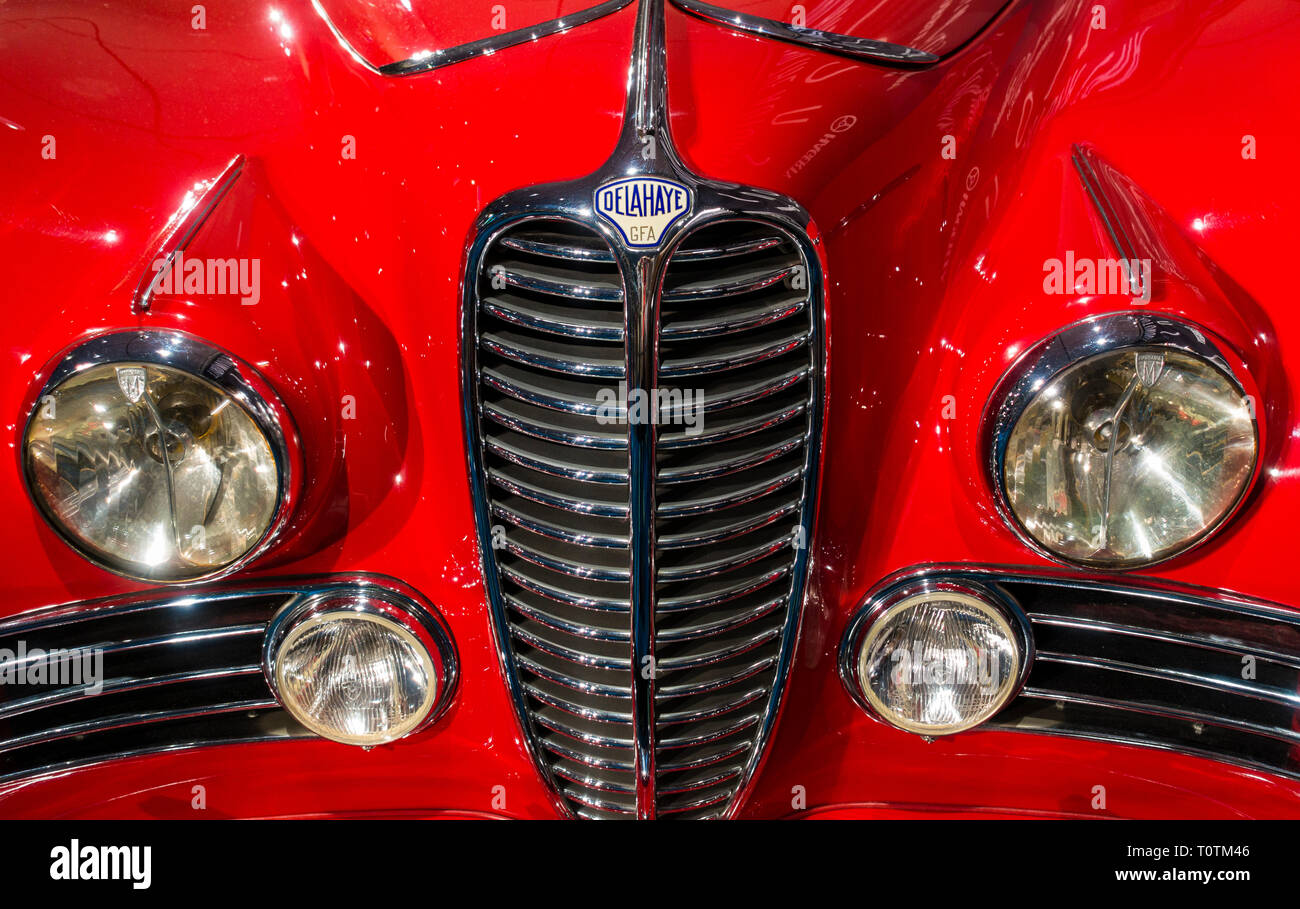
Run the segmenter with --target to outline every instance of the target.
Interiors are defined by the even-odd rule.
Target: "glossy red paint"
[[[319,6],[347,44],[368,64],[377,67],[460,46],[497,34],[527,29],[589,9],[594,5],[586,0],[518,0],[510,4],[423,4],[415,3],[361,4],[344,0],[317,0]],[[292,35],[292,26],[288,26],[287,34]]]
[[[951,53],[974,36],[1007,5],[1006,0],[896,0],[888,3],[857,3],[822,0],[793,4],[778,0],[731,0],[710,5],[816,30],[902,45],[941,56]]]
[[[464,246],[476,213],[508,189],[588,174],[608,157],[620,126],[635,7],[559,35],[423,75],[387,81],[356,65],[305,0],[209,7],[206,30],[162,2],[126,10],[50,2],[0,10],[0,286],[7,316],[0,352],[0,420],[14,454],[0,472],[0,562],[7,570],[3,615],[142,588],[77,557],[41,521],[24,490],[16,450],[23,421],[52,362],[78,339],[137,326],[186,330],[256,366],[295,414],[307,475],[289,535],[240,577],[361,570],[401,577],[439,606],[463,661],[461,687],[448,714],[426,733],[368,752],[324,741],[232,746],[130,759],[0,788],[2,816],[163,817],[475,812],[549,818],[556,812],[525,751],[498,669],[474,536],[459,408],[458,305]],[[1016,1],[1004,10],[975,3],[990,25],[932,69],[902,72],[747,36],[667,10],[670,122],[683,159],[701,175],[783,191],[809,209],[825,244],[830,360],[825,459],[810,586],[783,716],[744,816],[791,816],[800,791],[812,815],[1107,815],[1131,817],[1300,817],[1300,783],[1224,764],[1155,750],[1001,732],[971,732],[930,744],[865,717],[840,685],[834,658],[846,623],[873,585],[907,567],[939,561],[1046,567],[998,516],[980,454],[981,417],[990,394],[1019,353],[1069,322],[1128,307],[1126,300],[1043,293],[1044,260],[1065,254],[1110,256],[1109,240],[1069,161],[1072,144],[1087,144],[1133,192],[1135,219],[1162,252],[1151,310],[1181,315],[1222,337],[1259,391],[1266,444],[1260,480],[1239,516],[1203,547],[1141,574],[1300,606],[1300,583],[1283,553],[1300,504],[1294,407],[1300,315],[1291,304],[1290,243],[1300,232],[1291,90],[1300,82],[1300,10],[1259,0],[1107,4],[1105,28],[1094,28],[1092,3]],[[247,172],[195,240],[195,255],[261,257],[263,299],[160,297],[147,315],[133,315],[129,298],[185,192],[243,154]],[[867,36],[903,40],[976,31],[966,19],[923,33],[915,4]],[[827,27],[838,19],[810,4],[808,26]],[[356,420],[341,418],[342,395],[356,396]],[[201,783],[210,809],[195,811],[190,790]],[[1091,807],[1093,786],[1107,786],[1106,811]],[[1258,158],[1242,158],[1244,136],[1256,140]],[[950,394],[959,418],[940,418]]]

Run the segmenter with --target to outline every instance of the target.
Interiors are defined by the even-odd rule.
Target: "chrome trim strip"
[[[589,470],[570,466],[548,458],[514,448],[493,439],[484,439],[483,444],[485,449],[510,463],[532,469],[556,477],[577,481],[599,483],[607,485],[620,485],[627,482],[626,472],[622,470]]]
[[[748,366],[778,357],[802,347],[812,339],[813,333],[811,329],[792,337],[765,343],[728,354],[710,355],[701,355],[680,360],[669,360],[664,363],[661,374],[665,378],[687,378],[727,371]]]
[[[806,301],[800,297],[792,301],[779,301],[776,305],[768,304],[743,315],[737,315],[721,321],[705,319],[686,321],[671,320],[661,328],[661,337],[672,340],[691,340],[726,335],[771,324],[804,312],[806,308]]]
[[[540,519],[528,516],[520,512],[497,503],[492,503],[491,507],[492,513],[542,536],[563,542],[607,548],[622,549],[629,547],[629,540],[624,537],[597,532],[586,532],[570,530]]]
[[[1028,725],[998,724],[996,717],[988,726],[980,727],[978,731],[1019,734],[1044,735],[1098,742],[1104,744],[1146,748],[1169,753],[1190,756],[1221,764],[1225,763],[1262,773],[1294,779],[1300,779],[1300,771],[1291,771],[1257,761],[1236,757],[1225,759],[1221,754],[1209,749],[1177,745],[1133,734],[1113,733],[1094,730],[1066,730]]]
[[[633,0],[608,0],[593,7],[559,18],[414,57],[377,66],[364,58],[347,40],[332,21],[318,0],[312,0],[313,9],[324,22],[342,49],[357,63],[372,73],[385,76],[408,76],[427,72],[495,53],[500,50],[561,33],[619,11],[630,4]]]
[[[613,264],[617,259],[607,250],[591,249],[548,242],[507,237],[500,242],[504,246],[517,251],[566,260],[571,263],[595,262]],[[761,238],[754,240],[746,240],[713,247],[695,248],[678,253],[678,261],[694,261],[709,260],[746,255],[768,249],[779,243],[773,238]]]
[[[488,478],[490,482],[511,493],[534,502],[577,514],[617,518],[628,517],[628,507],[621,503],[600,500],[590,497],[583,499],[576,499],[538,487],[530,483],[516,479],[497,469],[489,469]],[[564,560],[558,560],[556,564],[565,565]],[[509,546],[508,539],[503,545]]]
[[[767,696],[766,687],[761,687],[745,690],[739,695],[724,703],[701,710],[681,710],[660,712],[658,719],[663,726],[715,718],[737,710]],[[661,789],[663,793],[673,794],[671,789]]]
[[[661,570],[660,576],[663,581],[689,581],[698,580],[722,573],[725,569],[744,567],[789,546],[791,541],[782,536],[767,541],[736,554],[703,562],[667,567]]]
[[[128,750],[116,753],[110,758],[87,758],[53,763],[32,769],[0,774],[0,786],[20,781],[23,786],[39,783],[45,778],[114,761],[208,747],[294,741],[317,738],[294,723],[292,727],[287,726],[283,732],[225,739],[198,738],[165,745]]]
[[[521,615],[549,628],[577,637],[604,642],[630,642],[630,632],[623,630],[606,628],[592,624],[582,624],[554,616],[534,606],[525,603],[511,596],[508,601],[511,608]],[[525,683],[525,689],[532,691],[529,683]]]
[[[578,322],[560,317],[549,316],[521,306],[510,306],[498,298],[483,301],[483,310],[497,318],[512,324],[534,329],[567,338],[592,340],[623,341],[622,327],[608,327],[594,325],[589,322]]]
[[[516,658],[521,665],[542,679],[580,692],[621,699],[630,699],[631,695],[629,689],[596,682],[587,681],[570,676],[522,655]]]
[[[655,627],[657,563],[656,488],[658,421],[642,421],[629,426],[629,498],[631,522],[632,699],[633,757],[637,818],[650,819],[657,816],[656,689],[660,668],[656,662]],[[663,0],[639,0],[622,140],[614,156],[635,161],[645,139],[671,149],[666,112],[666,56]],[[649,253],[631,259],[624,333],[629,388],[647,389],[656,388],[659,365],[658,338],[659,310],[666,260]]]
[[[1040,651],[1037,656],[1038,661],[1114,672],[1193,686],[1275,704],[1300,710],[1300,694],[1285,692],[1261,685],[1255,688],[1232,679],[1155,666],[1148,666],[1107,658],[1091,656],[1080,656],[1049,651]]]
[[[160,646],[189,644],[210,639],[235,637],[262,633],[264,625],[234,625],[191,630],[170,635],[115,641],[94,642],[78,645],[78,649],[102,651],[107,654]],[[58,659],[57,651],[37,657],[29,655],[23,660],[16,659],[0,663],[0,671],[6,671],[12,666],[20,664],[30,664],[37,661],[48,663],[50,659]],[[0,716],[6,715],[6,707],[0,707]],[[24,700],[2,702],[8,706]]]
[[[532,367],[565,374],[602,378],[619,379],[625,377],[625,365],[615,365],[607,361],[587,361],[567,360],[547,354],[544,350],[530,349],[512,344],[498,332],[480,333],[479,342],[484,349],[501,356]]]
[[[557,603],[608,612],[627,613],[628,607],[624,601],[614,598],[577,595],[541,582],[507,565],[500,565],[499,569],[503,575],[529,592]],[[507,601],[514,604],[516,599],[507,594]],[[523,610],[532,608],[524,603]]]
[[[1217,637],[1197,638],[1188,634],[1073,616],[1061,616],[1049,613],[1037,613],[1031,612],[1027,615],[1034,624],[1092,632],[1099,632],[1181,645],[1239,656],[1252,656],[1300,669],[1300,656],[1253,645],[1246,642],[1233,642]]]
[[[812,29],[704,3],[699,0],[672,0],[673,5],[685,12],[710,23],[760,37],[794,44],[810,49],[871,63],[910,68],[923,68],[937,63],[941,58],[935,54],[892,43],[867,39]]]
[[[673,503],[661,503],[658,507],[658,514],[663,517],[691,516],[746,504],[779,490],[802,479],[802,467],[797,467],[788,470],[774,477],[764,479],[741,489],[717,493],[701,498]]]
[[[199,603],[217,603],[251,597],[236,586],[216,591],[187,592],[174,589],[100,598],[95,600],[67,603],[35,609],[9,617],[0,622],[0,635],[7,636],[43,629],[70,625],[93,619],[118,616],[174,606],[190,606]]]
[[[153,258],[149,262],[132,298],[132,312],[136,314],[149,312],[157,284],[172,267],[177,254],[185,249],[241,174],[245,159],[242,155],[238,155],[229,162],[218,176],[207,182],[207,186],[172,215],[164,238]],[[152,263],[164,259],[164,266],[152,272]]]
[[[312,7],[331,33],[342,50],[358,64],[367,70],[377,75],[382,74],[380,69],[364,58],[350,43],[333,22],[318,0],[311,0]]]
[[[539,566],[580,578],[617,582],[626,582],[630,580],[630,570],[623,568],[580,564],[530,548],[508,538],[503,543],[504,549],[523,560]]]
[[[1141,284],[1141,274],[1132,272],[1129,263],[1143,259],[1153,259],[1150,255],[1143,255],[1131,238],[1117,212],[1115,205],[1098,176],[1093,165],[1094,153],[1084,146],[1076,143],[1072,145],[1071,160],[1080,178],[1083,187],[1093,203],[1119,256],[1123,267],[1128,275],[1130,291],[1139,296],[1145,291]]]
[[[1027,686],[1021,694],[1026,697],[1128,711],[1210,725],[1246,732],[1291,743],[1300,743],[1300,731],[1270,727],[1255,723],[1223,717],[1205,711],[1166,707],[1145,702],[1083,695]]]
[[[773,667],[779,661],[774,657],[765,657],[745,666],[729,676],[697,683],[685,683],[664,686],[658,691],[661,699],[692,696],[709,693],[726,687],[754,676]]]
[[[682,483],[706,479],[714,479],[735,473],[741,470],[774,460],[810,442],[810,434],[800,434],[784,440],[772,448],[749,453],[736,458],[682,468],[670,468],[661,472],[660,482],[665,484]]]
[[[105,694],[115,694],[171,685],[256,674],[262,672],[259,664],[192,671],[139,678],[123,677],[105,680],[99,691],[95,692],[85,686],[59,689],[6,702],[0,708],[0,718],[6,719],[38,710]],[[78,648],[82,650],[96,650],[96,644]],[[190,640],[178,642],[183,644],[194,643]],[[263,629],[260,625],[256,633],[261,634]],[[0,739],[0,751],[5,740]]]
[[[509,268],[503,265],[497,273],[502,283],[508,286],[565,300],[577,300],[607,303],[622,303],[623,299],[622,289],[618,286],[598,285],[591,281],[584,285],[568,283],[558,279],[518,265]]]
[[[684,432],[667,434],[659,446],[665,450],[679,450],[713,445],[736,440],[791,421],[806,414],[809,404],[804,400],[775,411],[724,424],[721,429],[713,430],[693,435]],[[661,371],[660,376],[666,375]]]
[[[744,275],[721,281],[708,281],[700,280],[678,285],[664,291],[662,297],[663,303],[676,304],[706,302],[723,302],[720,298],[750,294],[782,283],[800,263],[795,262],[764,269],[756,274]]]
[[[112,731],[139,725],[147,725],[169,721],[276,707],[278,702],[273,698],[263,698],[208,706],[161,711],[149,711],[109,716],[53,728],[36,733],[0,740],[0,753],[73,736]]]

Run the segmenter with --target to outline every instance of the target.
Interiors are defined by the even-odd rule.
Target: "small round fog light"
[[[881,598],[851,630],[846,656],[852,660],[850,682],[863,705],[884,721],[909,732],[927,736],[947,735],[970,729],[990,719],[1020,691],[1033,649],[1026,622],[1012,605],[977,585],[947,581],[931,581],[905,587]]]
[[[392,741],[423,728],[435,719],[446,703],[455,679],[455,658],[447,634],[435,617],[415,603],[384,588],[353,589],[319,594],[284,609],[273,621],[266,636],[265,671],[277,698],[294,718],[317,735],[343,743],[368,747]]]

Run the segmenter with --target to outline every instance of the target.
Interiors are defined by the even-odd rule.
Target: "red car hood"
[[[1277,556],[1300,511],[1300,458],[1293,409],[1300,392],[1279,351],[1300,349],[1300,322],[1287,263],[1300,230],[1293,87],[1300,82],[1300,19],[1291,7],[1260,0],[1106,3],[1101,28],[1091,0],[1017,0],[995,15],[992,4],[806,3],[804,26],[909,44],[942,57],[927,67],[896,68],[738,31],[667,5],[667,118],[679,157],[698,176],[782,193],[806,209],[825,268],[827,355],[824,462],[807,600],[783,718],[747,812],[789,814],[792,785],[843,803],[869,801],[1011,804],[1036,782],[1035,804],[1059,806],[1062,792],[1087,792],[1101,763],[1061,749],[1053,774],[1008,769],[1006,733],[979,733],[931,746],[870,721],[846,694],[833,667],[847,620],[881,578],[929,562],[1053,567],[1025,546],[994,510],[979,438],[983,409],[1017,355],[1070,323],[1131,305],[1086,292],[1045,294],[1044,263],[1061,256],[1113,257],[1112,241],[1072,157],[1094,161],[1129,234],[1148,244],[1158,266],[1149,307],[1204,327],[1241,357],[1260,390],[1267,475],[1248,515],[1191,557],[1152,567],[1144,576],[1287,603],[1300,602],[1295,573]],[[463,434],[460,302],[467,243],[485,206],[511,190],[589,175],[609,159],[623,124],[636,6],[632,3],[591,22],[425,73],[392,78],[367,69],[339,39],[394,57],[417,34],[388,19],[325,19],[310,0],[207,4],[205,21],[169,0],[120,7],[36,0],[0,6],[0,297],[5,306],[0,396],[12,462],[0,475],[0,548],[8,557],[4,614],[142,589],[85,561],[53,534],[33,508],[14,449],[52,361],[86,335],[137,328],[187,331],[250,362],[280,394],[302,437],[307,484],[284,542],[245,572],[250,579],[361,570],[400,576],[446,613],[467,671],[461,709],[446,741],[484,743],[515,735],[487,620]],[[460,804],[452,787],[484,793],[509,778],[512,813],[547,816],[544,787],[503,750],[414,747],[387,757],[330,753],[318,766],[393,785],[402,805]],[[257,306],[211,296],[161,295],[147,314],[132,312],[131,297],[184,197],[243,157],[245,167],[186,255],[259,259],[262,290]],[[494,33],[490,4],[475,23],[449,2],[421,25],[444,45]],[[1167,772],[1140,771],[1171,792],[1203,791],[1208,812],[1234,802],[1176,760]],[[504,2],[507,31],[570,8]],[[730,0],[752,13],[789,21],[794,12],[766,1]],[[294,813],[290,804],[244,806],[243,813]],[[1262,789],[1242,813],[1271,811]]]

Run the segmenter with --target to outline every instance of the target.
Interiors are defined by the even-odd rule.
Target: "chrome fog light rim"
[[[842,682],[854,701],[873,718],[893,728],[930,738],[950,735],[976,728],[989,720],[1014,701],[1024,687],[1036,653],[1029,621],[1015,601],[999,589],[970,581],[914,579],[890,583],[877,593],[869,595],[848,625],[839,651],[839,669]],[[865,681],[862,671],[864,661],[875,638],[886,626],[885,620],[904,610],[944,599],[955,600],[976,609],[1003,630],[1012,644],[1016,658],[1015,667],[1001,686],[990,706],[966,722],[941,726],[908,723],[895,715],[881,702]]]
[[[298,722],[318,736],[345,744],[369,747],[399,740],[422,731],[437,721],[446,711],[455,693],[459,676],[458,658],[450,633],[439,614],[430,606],[383,586],[372,585],[357,589],[318,593],[287,605],[271,620],[264,637],[262,666],[264,676],[278,702]],[[282,691],[282,665],[278,657],[293,635],[298,635],[344,615],[371,622],[413,641],[434,687],[421,706],[422,716],[388,736],[355,736],[341,735],[299,712]]]
[[[39,390],[30,397],[15,447],[28,495],[51,530],[80,556],[105,571],[134,580],[173,586],[199,584],[234,574],[270,549],[280,538],[297,502],[297,489],[301,472],[301,446],[290,412],[269,384],[251,366],[221,349],[188,333],[171,330],[130,330],[101,335],[68,348],[56,358]],[[278,476],[272,517],[258,541],[241,556],[213,570],[177,578],[151,575],[117,564],[82,541],[51,512],[48,503],[38,494],[27,449],[30,430],[46,397],[71,378],[87,370],[117,363],[140,363],[188,373],[238,402],[268,443]]]
[[[1033,551],[1058,564],[1115,572],[1157,565],[1182,556],[1209,540],[1238,514],[1258,481],[1263,455],[1263,425],[1252,413],[1254,452],[1249,474],[1228,508],[1213,522],[1171,550],[1149,559],[1109,560],[1073,557],[1053,550],[1026,527],[1009,501],[1004,474],[1009,444],[1022,416],[1046,386],[1075,366],[1102,355],[1130,349],[1160,347],[1200,360],[1222,376],[1244,399],[1259,401],[1258,392],[1240,361],[1235,369],[1208,332],[1184,320],[1163,314],[1126,312],[1097,315],[1067,326],[1027,349],[997,383],[981,421],[982,448],[994,503],[1005,524]]]

